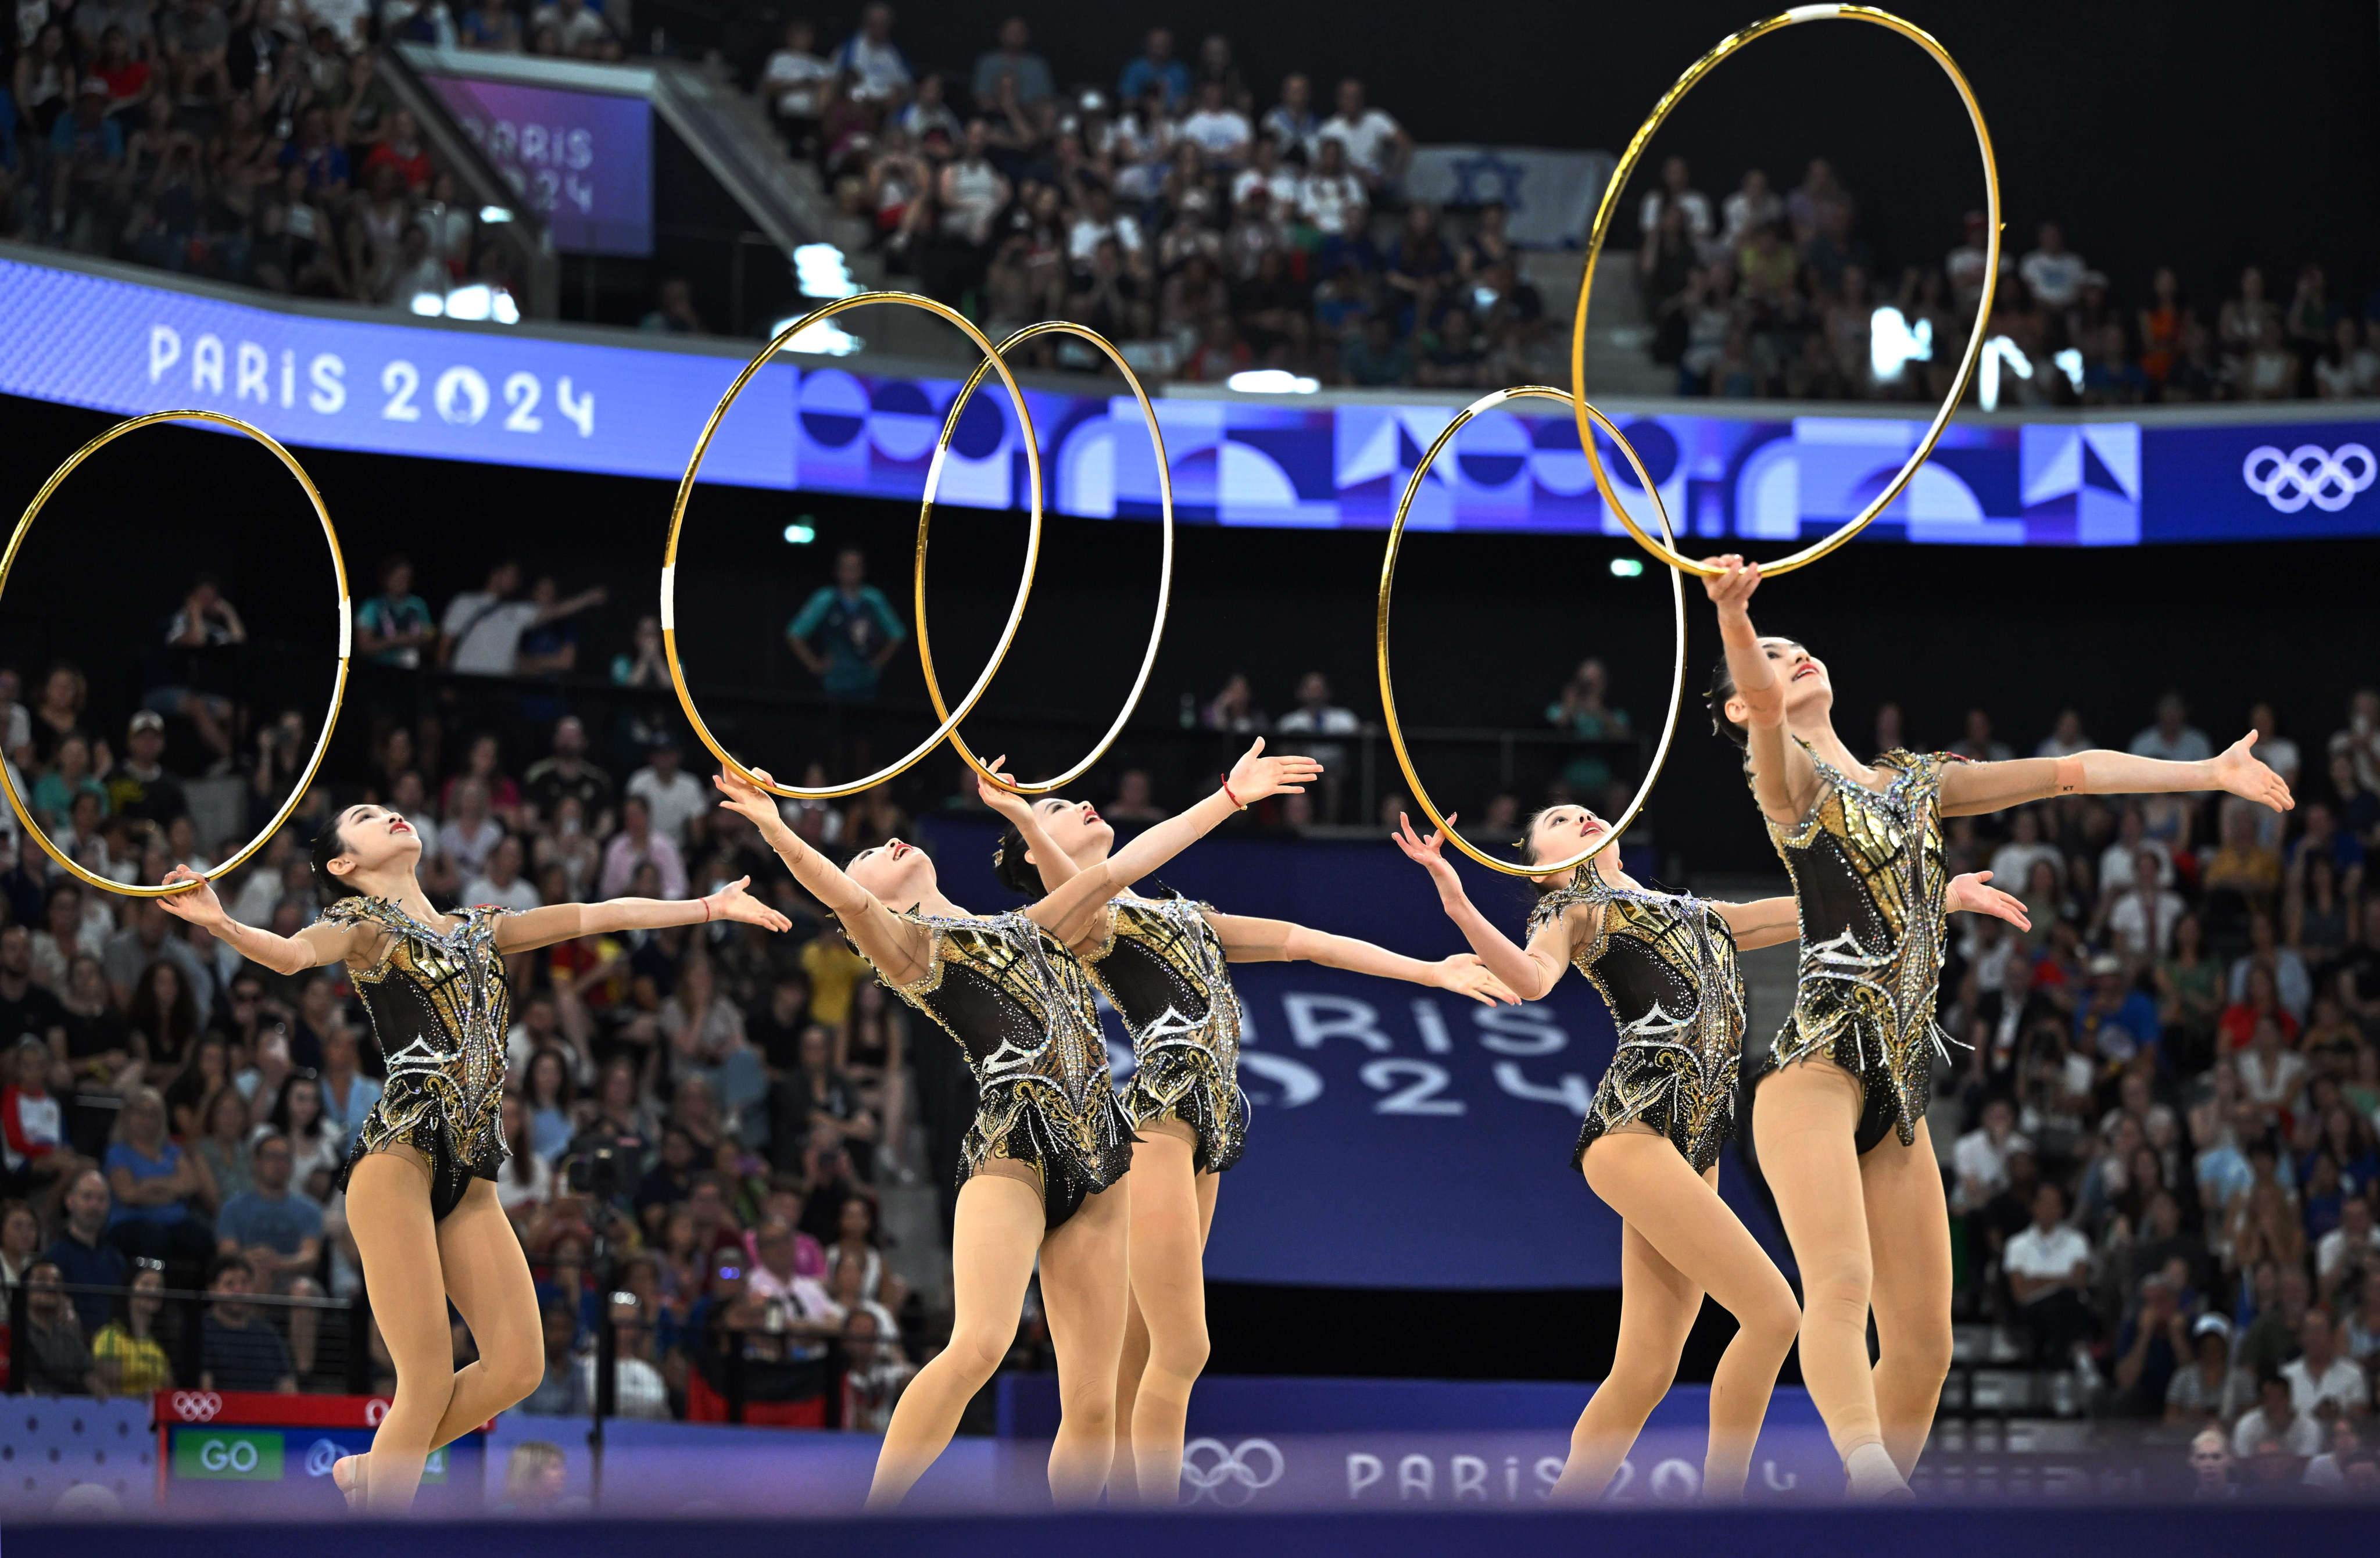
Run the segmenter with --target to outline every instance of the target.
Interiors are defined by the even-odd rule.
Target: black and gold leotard
[[[933,918],[912,910],[903,916],[927,928],[931,937],[929,971],[908,985],[887,983],[897,996],[932,1019],[963,1047],[980,1093],[977,1117],[962,1146],[962,1179],[997,1157],[1032,1165],[1042,1178],[1046,1226],[1053,1230],[1068,1219],[1087,1197],[1112,1187],[1129,1168],[1133,1132],[1115,1096],[1090,980],[1074,954],[1021,912],[988,918]]]
[[[1930,1102],[1933,1063],[1949,1053],[1934,1016],[1945,946],[1947,876],[1939,806],[1941,772],[1956,756],[1893,749],[1873,761],[1894,776],[1883,792],[1869,790],[1812,753],[1822,789],[1811,812],[1795,827],[1766,826],[1793,881],[1803,948],[1793,1006],[1761,1072],[1824,1057],[1860,1079],[1865,1099],[1856,1143],[1864,1153],[1890,1132],[1910,1146]]]
[[[1601,995],[1619,1026],[1619,1046],[1594,1095],[1571,1161],[1575,1168],[1595,1139],[1629,1123],[1641,1122],[1666,1135],[1698,1173],[1709,1169],[1733,1131],[1734,1101],[1744,1022],[1743,992],[1732,932],[1715,908],[1694,897],[1613,887],[1604,882],[1591,862],[1582,867],[1576,885],[1544,895],[1529,917],[1530,936],[1577,903],[1600,906],[1599,932],[1572,960]]]
[[[431,1168],[432,1216],[442,1219],[459,1203],[472,1178],[494,1179],[507,1154],[500,1120],[509,1022],[509,986],[493,932],[507,910],[488,906],[461,909],[453,930],[442,933],[385,900],[350,896],[334,900],[321,916],[330,924],[371,924],[389,933],[376,963],[350,973],[388,1069],[384,1093],[360,1124],[358,1140],[337,1178],[341,1189],[362,1156],[401,1143],[421,1153]]]
[[[1123,1106],[1136,1129],[1170,1113],[1193,1129],[1197,1139],[1194,1161],[1196,1171],[1220,1173],[1240,1160],[1245,1141],[1245,1100],[1236,1079],[1242,1013],[1226,967],[1224,948],[1206,917],[1206,906],[1180,898],[1160,900],[1121,898],[1111,902],[1111,930],[1108,942],[1084,963],[1122,1016],[1135,1044],[1135,1068]]]

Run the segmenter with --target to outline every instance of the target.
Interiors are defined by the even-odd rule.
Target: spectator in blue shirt
[[[291,1279],[310,1274],[321,1260],[323,1218],[322,1208],[305,1195],[291,1189],[295,1157],[287,1137],[273,1131],[257,1140],[251,1153],[252,1188],[230,1198],[218,1212],[214,1224],[220,1255],[245,1255],[262,1292],[282,1290]]]
[[[53,156],[52,224],[55,230],[64,231],[70,211],[88,210],[95,216],[124,161],[125,144],[120,124],[106,113],[109,98],[106,82],[95,77],[81,81],[71,112],[57,118],[49,133]]]
[[[2124,960],[2113,953],[2100,953],[2088,965],[2093,982],[2089,998],[2077,1007],[2074,1021],[2076,1049],[2102,1069],[2127,1062],[2141,1049],[2154,1050],[2160,1039],[2160,1021],[2155,1000],[2127,977]]]
[[[303,168],[309,194],[334,199],[346,193],[350,175],[346,151],[332,139],[328,113],[317,104],[308,108],[300,118],[298,133],[283,150],[279,161],[284,169],[294,166]]]
[[[357,614],[358,649],[372,664],[411,670],[419,669],[423,647],[436,641],[436,622],[423,598],[412,593],[413,571],[408,559],[402,553],[393,553],[383,559],[379,567],[380,593],[363,602]]]
[[[789,646],[808,670],[819,678],[830,698],[841,702],[866,702],[873,700],[881,670],[906,637],[905,629],[880,590],[865,583],[865,558],[859,548],[846,547],[837,556],[834,585],[819,588],[786,629]]]
[[[1135,103],[1151,81],[1164,86],[1168,110],[1178,108],[1189,93],[1191,79],[1187,67],[1173,56],[1173,37],[1170,30],[1162,27],[1150,30],[1146,39],[1144,54],[1127,65],[1120,79],[1118,103]]]

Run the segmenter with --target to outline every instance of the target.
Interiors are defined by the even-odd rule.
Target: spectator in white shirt
[[[2348,1197],[2342,1204],[2339,1226],[2322,1236],[2315,1249],[2315,1262],[2318,1287],[2326,1301],[2334,1288],[2359,1266],[2367,1251],[2380,1250],[2380,1226],[2376,1226],[2369,1192]]]
[[[1336,140],[1344,147],[1348,168],[1362,179],[1368,192],[1392,187],[1401,179],[1411,154],[1412,139],[1394,119],[1381,110],[1367,107],[1362,81],[1351,77],[1342,81],[1337,91],[1337,113],[1320,127],[1319,138],[1324,144]]]
[[[1261,188],[1269,198],[1271,211],[1279,214],[1295,211],[1301,177],[1295,169],[1284,164],[1279,144],[1268,137],[1256,141],[1251,150],[1251,163],[1234,175],[1231,190],[1233,210],[1244,207],[1251,190]]]
[[[556,4],[540,6],[532,13],[531,33],[540,32],[550,27],[555,30],[564,53],[577,57],[599,54],[612,40],[612,32],[601,15],[589,8],[583,0],[556,0]]]
[[[2096,744],[2083,731],[2080,712],[2070,707],[2060,710],[2051,733],[2037,744],[2034,756],[2054,759],[2068,757],[2091,749]]]
[[[1068,255],[1070,263],[1078,270],[1089,268],[1102,240],[1114,239],[1122,255],[1129,261],[1136,261],[1145,252],[1144,234],[1135,215],[1116,211],[1113,196],[1097,178],[1087,177],[1083,182],[1083,202],[1068,232]]]
[[[1957,1183],[1950,1201],[1953,1211],[1977,1212],[2010,1184],[2006,1162],[2012,1152],[2031,1150],[2029,1141],[2014,1131],[2015,1113],[2011,1102],[1997,1095],[1985,1104],[1979,1128],[1960,1137],[1953,1147],[1952,1163]]]
[[[1236,167],[1247,162],[1254,131],[1245,116],[1225,102],[1223,82],[1209,79],[1199,86],[1197,107],[1183,120],[1177,130],[1181,138],[1199,147],[1209,166]]]
[[[1326,139],[1321,144],[1318,163],[1300,184],[1297,209],[1301,218],[1327,238],[1345,238],[1361,231],[1369,203],[1363,181],[1348,170],[1345,142]]]
[[[2243,1458],[2254,1457],[2260,1445],[2268,1441],[2279,1444],[2285,1453],[2303,1460],[2320,1452],[2323,1438],[2319,1422],[2296,1408],[2289,1383],[2277,1372],[2265,1374],[2259,1381],[2259,1406],[2241,1416],[2233,1431],[2233,1452]]]
[[[2254,1105],[2271,1113],[2290,1107],[2306,1078],[2308,1067],[2303,1056],[2285,1046],[2281,1026],[2272,1016],[2258,1019],[2249,1050],[2239,1057],[2235,1064],[2242,1094]]]
[[[486,785],[476,778],[463,779],[456,785],[455,811],[440,827],[438,855],[452,862],[457,873],[467,877],[477,874],[492,851],[505,836],[504,827],[490,813]]]
[[[665,738],[651,747],[648,765],[632,774],[624,792],[643,798],[650,808],[653,827],[675,844],[686,843],[688,822],[709,811],[711,803],[706,787],[681,768],[681,751],[675,740]]]
[[[1972,211],[1964,215],[1962,241],[1947,254],[1943,270],[1950,287],[1954,308],[1963,316],[1972,315],[1978,304],[1985,276],[1989,226],[1985,211]],[[2003,246],[1998,269],[2003,285],[2015,269],[2015,259]]]
[[[2201,762],[2213,756],[2213,746],[2204,732],[2188,724],[2188,707],[2179,692],[2169,690],[2158,699],[2156,722],[2136,734],[2128,749],[2134,755],[2178,762]]]
[[[2089,1301],[2091,1247],[2082,1233],[2065,1223],[2066,1196],[2056,1181],[2044,1180],[2034,1194],[2033,1224],[2006,1242],[2002,1265],[2024,1322],[2041,1344],[2043,1356],[2056,1367],[2082,1346],[2095,1322]]]
[[[1994,878],[2013,892],[2029,881],[2031,869],[2036,862],[2047,862],[2064,876],[2063,858],[2057,847],[2042,840],[2039,815],[2033,807],[2016,810],[2011,823],[2011,839],[1994,852],[1988,864]]]
[[[2127,873],[2133,884],[2109,901],[2105,928],[2119,952],[2129,959],[2162,959],[2170,955],[2176,927],[2188,907],[2180,895],[2155,881],[2158,864],[2171,864],[2161,850],[2144,844],[2138,849]]]
[[[815,53],[815,28],[809,20],[796,18],[785,25],[783,45],[770,55],[759,81],[759,95],[774,122],[792,139],[797,151],[807,147],[826,107],[835,74],[833,66]]]
[[[2300,1413],[2319,1417],[2325,1404],[2341,1415],[2362,1415],[2370,1406],[2370,1389],[2361,1368],[2337,1351],[2336,1335],[2330,1315],[2319,1307],[2309,1307],[2299,1325],[2300,1358],[2281,1366],[2280,1376],[2288,1383],[2292,1407]]]
[[[894,18],[892,6],[878,0],[863,10],[859,30],[838,49],[832,59],[838,74],[849,72],[853,79],[849,92],[856,101],[894,103],[907,95],[914,79],[910,65],[890,37]]]
[[[1310,735],[1352,735],[1360,732],[1362,723],[1353,711],[1332,704],[1329,679],[1318,670],[1309,670],[1300,679],[1297,707],[1282,716],[1275,727],[1280,732]],[[1343,774],[1348,766],[1347,747],[1337,742],[1310,740],[1297,749],[1324,764],[1322,822],[1334,823],[1340,819],[1341,787],[1331,779],[1334,772]]]
[[[1665,208],[1674,205],[1682,211],[1686,232],[1699,254],[1711,248],[1715,234],[1714,213],[1707,197],[1691,187],[1690,166],[1682,156],[1671,155],[1663,163],[1661,187],[1646,194],[1640,205],[1639,233],[1650,236],[1658,226]]]
[[[462,901],[473,905],[498,905],[517,912],[540,907],[542,901],[535,888],[520,876],[523,862],[521,845],[516,838],[505,836],[486,854],[481,874],[467,882],[462,891]]]
[[[2175,869],[2170,855],[2164,847],[2147,841],[2143,813],[2137,803],[2127,804],[2119,822],[2119,838],[2103,851],[2098,863],[2098,886],[2103,896],[2123,891],[2133,885],[2135,872],[2144,850],[2155,852],[2156,879],[2161,886],[2171,887]]]
[[[652,1360],[654,1351],[653,1326],[642,1317],[640,1301],[632,1292],[621,1291],[613,1294],[609,1313],[616,1336],[613,1413],[620,1418],[664,1421],[671,1419],[668,1386]],[[591,1349],[579,1360],[580,1394],[588,1402],[595,1400],[597,1356]]]
[[[625,895],[639,867],[650,864],[659,876],[659,898],[677,900],[686,896],[687,874],[676,846],[654,827],[650,801],[632,790],[622,804],[622,827],[605,847],[600,878],[600,897],[609,899]]]
[[[2334,758],[2344,755],[2352,760],[2357,784],[2365,791],[2380,791],[2380,690],[2362,687],[2350,695],[2348,727],[2333,733],[2327,743],[2327,753]]]
[[[1264,139],[1272,144],[1283,159],[1294,158],[1310,164],[1317,156],[1321,123],[1313,108],[1310,79],[1302,73],[1292,73],[1282,79],[1280,101],[1262,116],[1260,127]]]
[[[2053,222],[2042,223],[2037,233],[2037,247],[2019,263],[2019,273],[2038,302],[2050,308],[2068,308],[2080,299],[2088,268],[2082,257],[2067,248],[2060,225]]]
[[[844,1312],[818,1280],[798,1272],[797,1237],[794,1228],[781,1218],[772,1218],[759,1229],[754,1240],[754,1262],[747,1277],[748,1292],[757,1299],[783,1308],[785,1332],[797,1340],[788,1348],[788,1357],[809,1359],[823,1356],[827,1343],[840,1335]]]
[[[493,565],[481,590],[459,593],[449,604],[441,624],[441,665],[457,673],[506,676],[516,673],[521,639],[528,631],[602,603],[608,592],[601,586],[548,605],[510,598],[520,586],[521,574],[518,563],[508,560]]]
[[[1784,219],[1784,205],[1773,189],[1764,170],[1755,167],[1745,171],[1738,189],[1725,198],[1720,206],[1721,226],[1714,244],[1713,261],[1731,260],[1738,249],[1755,235]]]

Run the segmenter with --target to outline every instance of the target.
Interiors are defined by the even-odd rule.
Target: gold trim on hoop
[[[1401,541],[1410,510],[1432,465],[1464,426],[1480,414],[1523,398],[1548,399],[1573,405],[1581,421],[1603,429],[1624,454],[1651,500],[1665,539],[1675,536],[1655,485],[1633,446],[1600,410],[1560,389],[1546,386],[1521,386],[1496,391],[1474,402],[1456,416],[1430,444],[1406,482],[1389,531],[1377,605],[1376,648],[1384,724],[1415,803],[1437,830],[1475,862],[1510,876],[1538,877],[1571,870],[1611,845],[1637,816],[1662,768],[1677,727],[1687,667],[1686,617],[1682,571],[1671,569],[1675,629],[1675,669],[1664,730],[1638,790],[1621,817],[1610,821],[1609,831],[1580,853],[1558,862],[1524,865],[1493,858],[1466,839],[1439,812],[1419,778],[1405,742],[1392,690],[1390,659],[1390,598]]]
[[[661,614],[665,656],[680,707],[698,737],[729,771],[771,793],[788,799],[832,799],[856,794],[907,771],[953,733],[984,694],[1009,649],[1024,615],[1038,565],[1042,519],[1042,490],[1036,438],[1022,389],[990,341],[959,311],[931,298],[905,293],[878,291],[855,295],[830,302],[787,325],[748,363],[720,399],[702,429],[674,500],[661,579]],[[1031,489],[1030,526],[1024,572],[1004,628],[983,671],[959,704],[926,739],[895,762],[849,784],[811,788],[765,780],[729,754],[702,720],[688,689],[677,648],[674,616],[675,571],[684,519],[704,455],[726,414],[750,380],[802,331],[841,313],[874,304],[895,304],[919,308],[953,323],[979,347],[1011,395],[1024,445]],[[925,486],[929,509],[957,417],[956,402],[942,438],[936,442]],[[922,564],[924,522],[921,515],[919,557]]]
[[[166,421],[196,421],[232,429],[265,447],[296,477],[319,521],[329,547],[336,582],[340,643],[332,704],[304,770],[278,810],[253,839],[199,878],[171,886],[125,884],[92,873],[60,851],[33,817],[4,764],[0,764],[0,787],[28,835],[65,871],[86,885],[109,893],[136,898],[159,898],[194,889],[235,871],[261,851],[296,812],[325,756],[344,699],[352,642],[352,610],[338,538],[322,494],[308,472],[278,440],[244,420],[212,410],[182,409],[153,412],[121,421],[86,442],[55,470],[26,508],[0,560],[0,591],[4,589],[24,540],[46,503],[69,475],[103,446],[130,432]]]
[[[1685,71],[1658,102],[1629,143],[1607,184],[1591,232],[1573,319],[1571,361],[1578,431],[1598,490],[1634,539],[1652,556],[1674,568],[1707,576],[1716,571],[1648,537],[1621,503],[1596,448],[1585,404],[1585,364],[1587,318],[1597,263],[1625,187],[1654,137],[1690,90],[1724,60],[1761,37],[1799,23],[1834,19],[1860,21],[1885,28],[1917,43],[1949,76],[1971,118],[1983,162],[1987,195],[1987,241],[1984,284],[1973,330],[1950,389],[1920,441],[1892,479],[1864,508],[1830,535],[1789,556],[1758,565],[1764,575],[1782,574],[1818,561],[1846,543],[1896,500],[1930,455],[1961,401],[1985,343],[1998,276],[2002,233],[1999,182],[1989,132],[1972,87],[1945,48],[1929,33],[1900,17],[1868,6],[1814,3],[1755,22],[1726,38]]]
[[[1094,330],[1070,321],[1049,320],[1025,327],[999,344],[995,356],[978,367],[952,403],[937,451],[953,436],[962,411],[998,360],[1025,342],[1046,334],[1067,333],[1086,341],[1108,357],[1123,376],[1146,419],[1157,464],[1163,536],[1158,605],[1150,635],[1136,678],[1118,716],[1087,756],[1063,772],[1045,781],[1020,783],[1002,782],[968,747],[955,723],[950,725],[950,743],[967,766],[995,787],[1023,795],[1047,795],[1075,781],[1104,756],[1136,707],[1154,666],[1168,613],[1174,544],[1173,510],[1169,466],[1159,419],[1142,382],[1112,344]],[[918,646],[928,694],[938,715],[950,718],[930,653],[925,591],[928,532],[941,465],[938,458],[929,476],[918,525],[915,577],[915,608]]]

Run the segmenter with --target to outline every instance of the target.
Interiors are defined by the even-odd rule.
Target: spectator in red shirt
[[[2276,1023],[2284,1040],[2294,1046],[2301,1025],[2280,1003],[2277,984],[2269,966],[2258,963],[2249,965],[2243,999],[2226,1007],[2218,1024],[2225,1050],[2239,1051],[2251,1047],[2258,1022],[2268,1018]]]
[[[391,115],[387,133],[367,156],[364,166],[367,177],[382,165],[395,166],[410,194],[417,199],[426,194],[432,175],[431,162],[419,139],[418,123],[409,110],[398,108]]]
[[[9,1057],[9,1081],[0,1092],[0,1160],[5,1160],[5,1194],[36,1202],[46,1212],[54,1212],[63,1186],[86,1164],[66,1145],[62,1105],[46,1086],[53,1054],[42,1040],[29,1035],[18,1040]]]
[[[132,52],[128,34],[123,27],[112,24],[104,30],[91,73],[106,83],[109,97],[108,113],[119,115],[138,106],[151,94],[152,84],[151,66]]]

